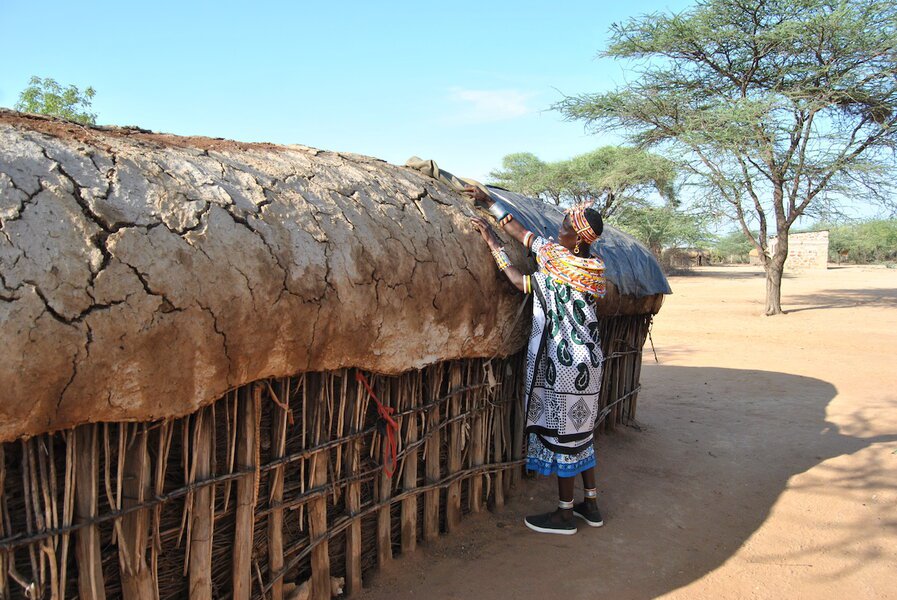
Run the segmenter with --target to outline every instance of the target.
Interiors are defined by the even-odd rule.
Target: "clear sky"
[[[622,139],[616,135],[588,135],[580,122],[565,122],[549,107],[565,95],[609,90],[627,80],[622,63],[596,57],[606,45],[611,24],[644,14],[688,9],[690,0],[569,1],[552,8],[547,2],[467,0],[446,3],[349,1],[340,2],[206,1],[104,2],[0,0],[0,57],[0,106],[12,107],[33,75],[96,90],[93,107],[101,124],[132,125],[163,132],[304,145],[370,155],[401,164],[411,155],[435,159],[442,167],[462,176],[485,180],[507,153],[529,151],[547,161],[564,159]],[[876,214],[874,206],[860,201],[852,205],[857,217]]]
[[[627,2],[565,2],[554,8],[547,2],[266,2],[192,1],[104,2],[0,0],[0,55],[5,56],[0,74],[0,106],[12,107],[32,75],[97,90],[93,105],[100,124],[136,125],[157,131],[280,143],[297,143],[327,149],[363,153],[401,164],[411,155],[432,158],[457,175],[485,179],[507,153],[529,151],[546,160],[560,160],[618,140],[614,137],[587,135],[581,123],[566,123],[549,107],[564,95],[603,90],[625,80],[619,64],[595,56],[604,47],[611,23],[644,13],[687,8],[685,0],[631,0]]]

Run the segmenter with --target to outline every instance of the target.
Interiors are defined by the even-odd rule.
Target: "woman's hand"
[[[489,246],[493,250],[501,248],[501,243],[486,220],[480,217],[475,217],[470,220],[473,227],[478,231]],[[515,287],[520,291],[524,291],[523,280],[523,276],[519,270],[511,264],[503,270],[504,274]]]
[[[476,203],[481,204],[488,208],[494,202],[488,194],[478,187],[474,186],[465,186],[462,192],[465,195]]]
[[[479,232],[490,248],[497,248],[501,247],[501,243],[486,220],[480,217],[472,217],[471,222],[472,226]]]

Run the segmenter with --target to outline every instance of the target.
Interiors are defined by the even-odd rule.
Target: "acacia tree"
[[[507,154],[502,160],[502,169],[490,172],[493,184],[558,205],[562,202],[563,192],[562,175],[556,163],[546,163],[530,152]]]
[[[667,203],[675,203],[674,184],[676,173],[676,165],[668,159],[634,148],[608,146],[565,160],[547,163],[530,153],[518,153],[505,156],[502,162],[503,169],[489,173],[496,184],[518,192],[538,197],[558,205],[564,202],[574,203],[592,201],[605,219],[610,218],[623,207],[639,200],[640,196],[651,191],[657,191]]]
[[[631,83],[609,92],[568,97],[555,106],[569,119],[582,119],[591,128],[616,128],[628,132],[637,146],[656,149],[676,159],[692,181],[701,184],[708,206],[732,217],[759,251],[766,270],[766,315],[781,314],[781,278],[788,251],[788,233],[797,219],[848,197],[886,199],[897,135],[897,3],[874,0],[700,0],[692,10],[679,14],[648,14],[611,27],[611,43],[602,56],[632,60],[636,75]],[[779,240],[770,254],[770,233]]]
[[[634,203],[624,207],[612,222],[614,226],[629,233],[644,243],[657,258],[661,259],[664,248],[683,246],[691,247],[708,243],[711,237],[708,233],[704,216],[681,211],[670,205],[655,206],[645,203]]]
[[[91,86],[82,91],[72,84],[64,87],[51,78],[42,78],[34,76],[30,78],[29,85],[20,94],[19,99],[15,106],[18,111],[50,115],[85,124],[95,124],[97,115],[90,110],[95,91]]]

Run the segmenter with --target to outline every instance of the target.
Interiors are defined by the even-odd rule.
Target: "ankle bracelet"
[[[558,507],[563,510],[568,510],[573,508],[574,506],[574,502],[572,501],[567,501],[559,500]]]
[[[597,498],[597,488],[590,489],[586,488],[588,489],[584,489],[584,497],[587,499],[593,499]]]

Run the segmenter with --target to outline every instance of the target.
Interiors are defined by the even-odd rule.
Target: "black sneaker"
[[[578,532],[573,519],[564,519],[558,510],[554,512],[530,516],[525,517],[524,521],[526,526],[530,529],[537,532],[565,535],[572,535]]]
[[[597,508],[591,508],[587,502],[583,501],[575,505],[573,509],[573,515],[582,519],[591,527],[600,527],[604,524],[602,516],[600,512]]]

